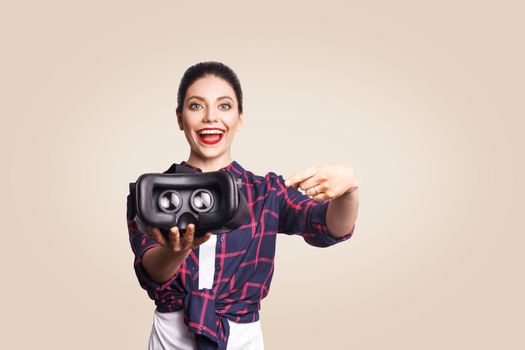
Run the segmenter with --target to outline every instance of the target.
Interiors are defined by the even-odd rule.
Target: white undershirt
[[[182,310],[174,312],[162,313],[155,311],[153,320],[153,324],[149,340],[148,350],[197,350],[194,334],[190,332],[184,322]],[[262,330],[260,320],[249,323],[237,323],[230,320],[226,320],[229,322],[230,330],[228,341],[227,350],[264,350],[264,346]]]
[[[213,287],[214,277],[216,269],[215,268],[215,256],[217,239],[217,235],[212,234],[210,238],[204,243],[199,246],[199,271],[198,286],[199,290],[206,289],[212,289]]]

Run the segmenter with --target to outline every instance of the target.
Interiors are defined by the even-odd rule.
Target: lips
[[[222,139],[225,133],[223,129],[217,128],[205,128],[198,130],[197,133],[199,140],[204,143],[209,145],[213,145],[219,143]]]

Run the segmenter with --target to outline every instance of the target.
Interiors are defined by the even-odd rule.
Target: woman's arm
[[[177,272],[183,261],[187,258],[191,251],[176,253],[169,252],[168,250],[160,246],[157,246],[146,251],[143,256],[142,261],[143,266],[153,280],[158,283],[162,284],[172,278]]]
[[[195,225],[189,224],[183,238],[180,238],[178,227],[171,227],[169,234],[169,241],[164,237],[158,228],[153,228],[151,231],[152,237],[161,245],[148,250],[143,254],[142,261],[142,265],[152,279],[159,284],[166,282],[176,274],[182,263],[188,256],[192,250],[207,241],[211,237],[211,232],[205,235],[194,239]]]
[[[343,236],[352,230],[357,219],[359,203],[359,195],[358,188],[356,188],[352,191],[348,192],[333,200],[329,204],[326,215],[327,226],[330,233],[336,238],[342,237]]]

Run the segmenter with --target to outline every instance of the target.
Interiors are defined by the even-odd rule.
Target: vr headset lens
[[[173,213],[178,211],[182,206],[182,202],[181,195],[177,191],[171,190],[166,190],[159,195],[158,204],[160,210],[166,213]]]
[[[204,189],[200,189],[193,192],[191,196],[190,202],[193,209],[199,212],[205,212],[210,211],[213,206],[213,197],[210,191]]]

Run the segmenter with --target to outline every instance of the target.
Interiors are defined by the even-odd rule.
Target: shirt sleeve
[[[327,247],[345,241],[351,237],[355,228],[355,223],[350,232],[338,238],[334,237],[329,231],[326,224],[326,214],[329,204],[329,200],[318,202],[293,187],[287,187],[284,183],[284,178],[280,175],[276,177],[275,185],[277,194],[279,209],[279,226],[278,231],[287,234],[296,234],[301,235],[306,242],[311,245],[317,247]]]
[[[145,252],[150,249],[161,245],[151,237],[152,236],[142,232],[137,228],[137,224],[131,216],[128,210],[127,220],[129,239],[134,256],[134,269],[139,282],[142,288],[146,290],[151,296],[155,291],[160,291],[169,286],[177,274],[162,284],[158,283],[151,278],[145,269],[142,264],[142,258]],[[128,197],[128,209],[129,207],[129,195]]]

